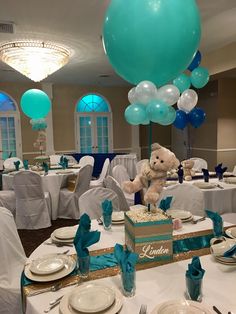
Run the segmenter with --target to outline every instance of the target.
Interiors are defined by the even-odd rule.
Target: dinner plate
[[[124,212],[122,211],[115,211],[117,212],[112,212],[112,222],[123,221],[124,221]]]
[[[234,257],[229,257],[219,256],[215,256],[216,259],[227,263],[234,263],[235,265],[236,261],[236,256]]]
[[[227,177],[229,178],[224,178],[224,182],[232,184],[236,184],[236,177]]]
[[[169,209],[166,213],[172,217],[173,219],[178,218],[182,220],[186,220],[185,221],[191,218],[192,220],[192,216],[191,212],[182,210]]]
[[[201,189],[211,189],[216,188],[217,185],[215,183],[207,182],[194,182],[193,185]]]
[[[74,291],[73,291],[69,297],[69,303],[72,307],[74,309],[77,311],[85,313],[96,313],[102,311],[103,311],[108,308],[114,303],[115,299],[115,294],[114,290],[106,286],[94,284],[88,284],[79,287]]]
[[[230,227],[232,228],[227,228],[229,229],[225,230],[226,235],[227,235],[231,238],[235,239],[236,237],[236,227]]]
[[[230,261],[228,257],[228,261],[224,260],[227,258],[223,259],[222,258],[222,257],[215,256],[216,261],[222,264],[232,266],[236,266],[236,258],[235,260],[234,258],[235,262],[231,259]]]
[[[30,264],[30,268],[29,268],[32,273],[40,275],[46,275],[54,273],[64,268],[65,262],[65,261],[60,255],[56,254],[56,255],[45,256],[41,258],[36,259]]]
[[[72,170],[68,169],[64,169],[62,170],[56,171],[56,174],[70,174],[74,173]]]
[[[209,307],[205,304],[193,301],[183,300],[171,300],[173,301],[169,301],[159,304],[161,305],[156,306],[155,309],[150,313],[153,314],[203,314],[212,314],[212,312]]]
[[[24,272],[26,277],[31,280],[38,282],[48,282],[60,279],[70,274],[74,269],[76,265],[76,261],[75,260],[72,256],[66,255],[60,255],[60,256],[64,261],[64,267],[60,270],[52,274],[44,275],[40,275],[32,273],[30,270],[31,263],[26,265],[25,268]],[[49,256],[53,254],[48,255]]]
[[[70,167],[73,168],[78,169],[82,167],[78,164],[74,164]]]
[[[73,238],[65,239],[60,239],[56,237],[54,233],[56,232],[54,231],[51,235],[50,237],[52,241],[52,242],[57,243],[64,244],[68,243],[69,244],[73,243],[74,238],[73,240]]]
[[[59,228],[54,231],[53,234],[54,237],[61,240],[70,240],[74,239],[78,226],[77,224],[76,226],[66,227]]]
[[[124,220],[120,220],[122,221],[112,221],[112,225],[123,225],[124,224]]]
[[[69,299],[71,294],[78,289],[82,287],[87,284],[85,284],[75,288],[64,296],[61,301],[60,304],[60,313],[63,314],[81,314],[85,312],[80,312],[74,309],[73,308],[69,303]],[[116,289],[114,289],[115,295],[115,299],[112,305],[108,308],[99,312],[99,314],[114,314],[118,313],[122,306],[123,302],[123,297],[120,291]]]

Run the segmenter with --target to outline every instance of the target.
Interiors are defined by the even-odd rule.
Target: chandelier
[[[68,62],[70,54],[69,50],[62,46],[53,43],[47,42],[28,40],[23,41],[19,41],[11,42],[0,45],[0,59],[7,64],[22,74],[34,81],[38,82],[44,79],[49,75],[55,72],[65,65]]]

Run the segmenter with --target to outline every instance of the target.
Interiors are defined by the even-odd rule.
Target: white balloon
[[[156,87],[152,82],[148,81],[141,81],[137,86],[135,90],[135,93],[136,101],[142,104],[146,105],[151,101],[155,99],[156,99],[157,88]]]
[[[177,107],[181,110],[186,111],[184,112],[189,113],[196,105],[198,101],[198,97],[197,93],[193,90],[192,89],[188,89],[184,91],[180,97],[177,103]]]
[[[135,90],[137,88],[133,87],[128,93],[128,99],[131,104],[134,103],[136,103],[136,99]]]
[[[169,84],[164,86],[163,86],[157,90],[157,94],[156,99],[161,100],[168,104],[169,105],[174,105],[178,100],[180,96],[180,92],[178,88],[174,85]]]

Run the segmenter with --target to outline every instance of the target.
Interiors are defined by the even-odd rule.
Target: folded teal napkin
[[[18,171],[19,171],[20,161],[19,160],[15,162],[14,161],[15,170]]]
[[[74,245],[78,256],[81,257],[85,257],[89,255],[89,252],[88,247],[96,243],[100,240],[100,232],[98,231],[90,231],[92,232],[88,232],[80,234],[80,236],[75,239],[74,240]]]
[[[236,255],[236,245],[235,245],[232,247],[223,254],[224,257],[234,257],[232,256]]]
[[[222,163],[219,164],[215,167],[215,171],[218,178],[219,176],[219,179],[222,179],[223,178],[223,174],[227,169],[227,167],[222,168]]]
[[[102,211],[103,215],[112,215],[113,208],[112,207],[112,201],[107,199],[103,201],[102,204]]]
[[[69,158],[68,160],[65,156],[63,160],[65,168],[69,168],[68,167]]]
[[[212,221],[213,222],[213,226],[214,236],[216,237],[221,237],[223,233],[223,221],[221,216],[216,212],[211,211],[209,210],[205,210],[206,213],[208,218],[209,217]]]
[[[74,243],[77,242],[81,234],[83,234],[89,232],[91,228],[91,220],[89,216],[85,213],[86,214],[83,214],[80,218],[79,226],[78,226],[76,234],[74,239]]]
[[[29,170],[29,167],[28,160],[23,160],[24,169],[27,170]]]
[[[173,198],[172,196],[170,196],[166,197],[167,198],[161,200],[159,205],[159,209],[160,208],[165,212],[170,208],[171,202]]]
[[[48,174],[49,169],[49,165],[45,162],[43,162],[42,166],[46,174],[47,172]]]
[[[67,157],[61,156],[60,159],[59,165],[62,166],[63,170],[64,169],[68,168],[68,165],[69,159],[65,158]]]
[[[190,296],[191,300],[193,300],[197,301],[201,295],[202,281],[205,271],[201,266],[200,260],[198,256],[194,256],[192,259],[191,264],[188,264],[188,268],[186,272],[186,282],[188,295]]]
[[[202,168],[203,176],[205,182],[209,182],[209,173],[208,169],[206,169]]]
[[[136,271],[135,270],[135,266],[138,260],[138,254],[131,252],[128,249],[124,250],[123,246],[119,244],[116,244],[114,250],[114,254],[121,269],[123,273]]]

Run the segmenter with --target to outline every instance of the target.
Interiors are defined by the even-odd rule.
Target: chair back
[[[148,161],[148,159],[143,159],[139,161],[136,163],[136,166],[137,174],[140,174],[141,173],[142,165]]]
[[[221,215],[223,219],[223,221],[234,224],[235,226],[236,224],[236,213],[225,213]]]
[[[130,209],[128,203],[125,197],[124,193],[120,187],[119,183],[112,177],[111,176],[107,176],[104,180],[104,185],[105,187],[110,189],[114,191],[117,195],[119,200],[119,206],[120,210],[125,211],[131,210]]]
[[[14,175],[13,183],[13,187],[15,192],[16,200],[16,224],[18,229],[36,229],[43,228],[47,227],[51,225],[50,219],[49,212],[45,198],[42,183],[42,179],[40,175],[34,172],[30,171],[21,171]]]
[[[23,163],[19,158],[15,157],[10,157],[12,158],[7,158],[3,163],[4,168],[7,170],[15,170],[15,167],[14,162],[20,161],[20,163],[19,168],[23,168]]]
[[[202,172],[202,169],[207,169],[208,167],[207,161],[201,158],[195,157],[193,158],[189,158],[194,161],[194,165],[192,169],[197,172]]]
[[[50,165],[58,165],[58,164],[60,161],[60,159],[62,155],[50,155]]]
[[[109,174],[110,162],[109,158],[106,158],[103,165],[101,173],[98,179],[97,180],[97,184],[102,183],[106,176]]]
[[[89,187],[92,176],[93,167],[90,165],[86,165],[80,169],[77,175],[74,192],[75,192],[78,197],[79,197],[85,192],[89,189]]]
[[[160,200],[167,197],[168,196],[173,196],[173,198],[171,204],[171,209],[176,209],[189,211],[194,215],[204,216],[205,207],[204,209],[204,196],[202,191],[197,187],[191,184],[186,183],[180,184],[178,183],[176,184],[168,187],[163,190],[160,196]]]
[[[79,161],[79,166],[80,164],[81,168],[85,166],[86,165],[91,165],[93,168],[94,164],[94,157],[92,156],[87,155],[82,157],[81,157]]]
[[[130,177],[128,173],[126,168],[122,165],[116,165],[112,170],[112,177],[119,183],[120,187],[124,181],[130,181]]]
[[[20,280],[22,271],[23,271],[26,258],[16,227],[14,219],[10,211],[5,208],[0,207],[0,246],[1,256],[0,279],[0,302],[1,306],[0,311],[2,313],[8,314],[17,313],[21,313],[21,303]]]
[[[113,191],[109,189],[102,187],[98,187],[89,190],[80,196],[79,201],[80,215],[87,213],[90,217],[92,219],[97,219],[101,217],[102,215],[102,202],[108,199],[112,201],[113,211],[118,211],[120,210],[119,206],[119,202],[117,194]]]

